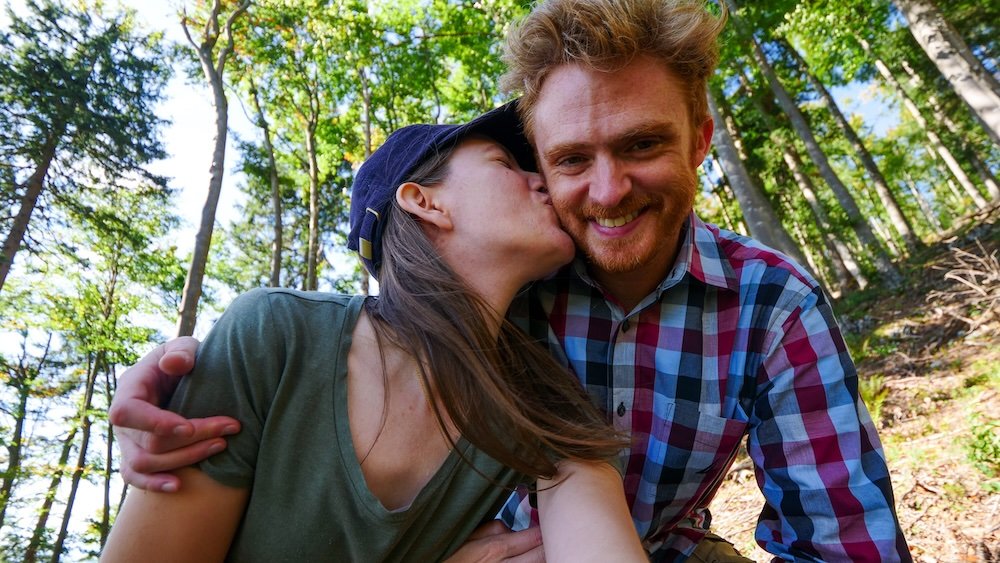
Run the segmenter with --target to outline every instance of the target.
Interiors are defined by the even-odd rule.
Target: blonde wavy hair
[[[692,123],[697,126],[708,116],[706,83],[718,63],[717,39],[723,28],[727,17],[725,5],[721,5],[721,15],[712,15],[705,0],[544,0],[510,30],[506,38],[503,57],[508,69],[501,79],[501,85],[506,91],[522,93],[519,109],[528,137],[532,140],[534,111],[542,84],[550,71],[561,64],[578,64],[598,71],[611,72],[626,66],[637,56],[647,56],[659,61],[680,78],[687,92]]]

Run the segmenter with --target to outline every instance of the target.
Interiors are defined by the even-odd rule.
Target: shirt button
[[[621,402],[617,408],[617,414],[619,417],[623,417],[626,413],[626,408],[623,402]]]
[[[625,319],[622,323],[622,329],[623,333],[628,331],[630,327],[630,323],[628,319]]]

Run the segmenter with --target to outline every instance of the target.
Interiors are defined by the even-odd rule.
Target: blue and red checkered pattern
[[[709,504],[745,436],[765,503],[756,527],[756,538],[763,548],[783,559],[841,561],[887,561],[911,559],[895,513],[887,466],[874,425],[859,397],[857,375],[827,300],[815,281],[786,257],[750,239],[702,222],[693,213],[686,224],[686,237],[674,267],[662,283],[631,312],[624,311],[589,278],[580,259],[553,277],[536,285],[511,308],[511,319],[548,344],[553,354],[577,374],[594,400],[605,409],[617,428],[632,434],[631,448],[623,453],[624,484],[633,519],[654,561],[680,561],[690,554],[710,526]],[[518,492],[500,514],[516,530],[538,523],[523,491]]]

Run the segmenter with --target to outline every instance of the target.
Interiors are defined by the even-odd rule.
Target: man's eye
[[[558,159],[556,162],[556,166],[570,166],[577,165],[583,163],[585,159],[580,156],[569,156]]]
[[[645,139],[635,142],[632,146],[632,150],[647,150],[657,145],[657,141],[653,139]]]

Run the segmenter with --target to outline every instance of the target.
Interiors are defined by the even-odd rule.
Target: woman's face
[[[571,260],[575,251],[572,240],[560,227],[551,201],[539,174],[522,170],[513,156],[500,144],[484,136],[471,136],[460,143],[449,158],[447,176],[439,187],[455,227],[456,240],[478,259],[494,260],[512,267],[522,266],[528,280],[543,277]]]

